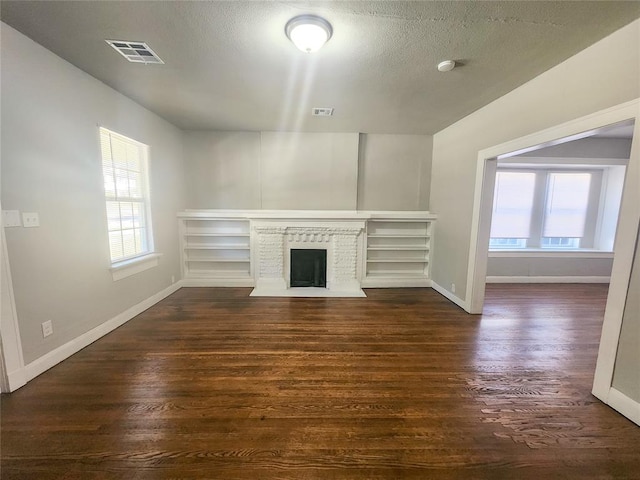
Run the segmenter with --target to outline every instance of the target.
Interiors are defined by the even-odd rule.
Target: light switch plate
[[[23,212],[22,215],[23,225],[25,228],[38,227],[40,226],[39,221],[39,214],[35,212]]]
[[[2,222],[4,227],[21,227],[22,225],[20,216],[20,212],[17,210],[2,210]]]

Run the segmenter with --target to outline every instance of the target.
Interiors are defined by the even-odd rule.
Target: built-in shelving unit
[[[362,283],[362,287],[389,287],[396,286],[401,287],[430,286],[429,268],[432,228],[433,218],[399,218],[396,214],[388,217],[374,218],[367,220],[366,239],[366,256],[364,276]]]
[[[221,217],[210,217],[194,214],[180,214],[181,243],[183,264],[183,280],[185,285],[232,286],[249,286],[253,285],[250,256],[250,220],[245,218]]]
[[[356,288],[415,287],[431,287],[430,270],[431,241],[436,216],[428,212],[337,211],[187,210],[178,214],[180,229],[180,246],[182,254],[183,286],[255,286],[261,281],[277,281],[286,286],[287,272],[285,258],[289,242],[298,241],[287,237],[284,232],[288,227],[300,235],[301,230],[308,229],[312,239],[320,232],[328,232],[327,248],[335,254],[339,249],[344,258],[352,257],[352,247],[356,250],[355,278]],[[277,234],[283,236],[283,252],[259,249],[261,228],[275,226],[284,231]],[[272,276],[274,265],[279,262],[282,277],[274,280]],[[332,274],[337,265],[327,265],[327,273]],[[355,245],[344,240],[353,234]],[[348,227],[346,234],[340,230]]]

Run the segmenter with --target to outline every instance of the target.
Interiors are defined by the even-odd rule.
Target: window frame
[[[553,252],[569,252],[602,251],[597,246],[597,237],[600,226],[603,207],[603,191],[605,187],[606,167],[588,166],[589,167],[570,168],[565,165],[559,166],[519,167],[512,165],[497,165],[496,175],[501,172],[524,173],[532,173],[536,175],[533,204],[530,221],[529,237],[525,239],[525,246],[506,247],[502,246],[491,246],[492,239],[509,239],[509,237],[489,237],[489,252],[528,252],[532,251]],[[579,248],[571,247],[547,247],[542,245],[543,238],[571,238],[569,237],[543,237],[546,206],[551,173],[587,173],[591,175],[591,182],[589,190],[584,232]]]
[[[157,265],[160,255],[155,253],[155,249],[151,209],[150,172],[150,147],[146,144],[99,125],[98,131],[101,172],[105,213],[105,222],[107,241],[109,250],[108,255],[110,263],[110,270],[115,281],[124,278]],[[124,197],[118,196],[117,191],[113,194],[107,192],[105,174],[105,153],[103,149],[103,135],[107,136],[110,143],[110,161],[115,173],[115,166],[112,151],[112,139],[116,138],[121,141],[136,147],[141,154],[139,158],[140,166],[140,188],[141,198],[133,197]],[[145,239],[142,250],[132,255],[114,258],[112,256],[110,233],[114,231],[123,231],[122,224],[120,230],[109,230],[108,207],[111,202],[124,203],[142,203],[142,228]],[[120,213],[120,222],[122,222],[122,217]]]

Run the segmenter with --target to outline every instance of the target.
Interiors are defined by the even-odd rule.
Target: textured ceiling
[[[183,129],[320,131],[382,133],[434,133],[522,84],[640,16],[640,2],[594,1],[462,1],[440,2],[365,1],[347,2],[253,1],[201,2],[102,1],[1,1],[0,18],[35,41]],[[293,16],[310,12],[325,17],[334,27],[333,37],[318,54],[305,54],[297,50],[284,35],[284,24]],[[144,41],[165,61],[165,65],[132,65],[105,43],[105,39]],[[437,72],[437,62],[452,58],[462,65],[449,73]],[[311,107],[334,107],[333,118],[311,117]]]

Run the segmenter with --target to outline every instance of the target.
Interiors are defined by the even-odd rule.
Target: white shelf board
[[[216,277],[210,276],[206,277],[202,276],[189,275],[182,280],[182,286],[185,287],[255,287],[255,282],[253,278],[249,276],[243,277],[233,277],[229,276],[223,277],[224,276]]]
[[[382,277],[407,278],[427,278],[427,274],[420,270],[416,270],[415,272],[407,271],[401,271],[387,270],[389,271],[371,272],[367,272],[366,276],[378,278]]]
[[[245,263],[249,264],[250,263],[250,259],[186,259],[186,262],[191,263]]]
[[[419,218],[394,218],[396,219],[390,218],[387,219],[383,218],[372,218],[367,221],[378,223],[427,223],[431,221],[431,219]]]
[[[425,246],[369,246],[366,250],[377,251],[429,251],[429,247]]]
[[[432,286],[432,282],[427,276],[417,277],[382,277],[384,276],[376,277],[372,277],[370,276],[363,279],[361,284],[362,288],[423,288]]]
[[[424,258],[418,259],[406,259],[402,258],[404,259],[367,259],[367,263],[428,263],[428,259]]]
[[[184,236],[189,237],[250,237],[250,233],[240,233],[226,232],[204,233],[195,233],[185,232]]]
[[[224,271],[217,270],[213,271],[208,271],[204,272],[198,271],[188,271],[186,278],[195,278],[199,279],[216,278],[226,278],[243,279],[252,278],[249,272],[241,271]]]
[[[368,233],[368,238],[423,238],[427,239],[430,238],[430,235],[424,234],[399,234],[401,233],[391,234]]]
[[[185,245],[185,250],[246,250],[250,250],[250,245]]]

